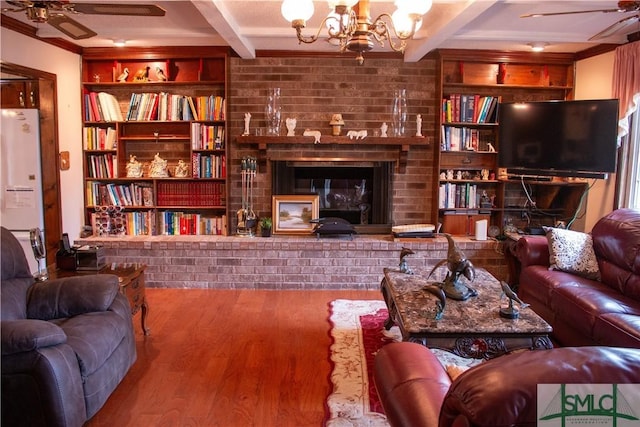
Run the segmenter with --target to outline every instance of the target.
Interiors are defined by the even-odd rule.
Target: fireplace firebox
[[[394,162],[311,161],[287,160],[272,161],[272,187],[274,195],[293,194],[318,194],[320,218],[337,217],[349,221],[359,233],[385,233],[389,231],[391,222],[391,181]]]

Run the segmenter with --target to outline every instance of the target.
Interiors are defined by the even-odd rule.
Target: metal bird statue
[[[427,277],[428,278],[432,275],[435,270],[441,266],[446,264],[448,271],[447,275],[442,283],[442,287],[447,297],[458,300],[465,300],[472,296],[477,296],[477,291],[461,282],[460,277],[462,275],[470,281],[475,280],[475,268],[471,262],[460,248],[458,248],[450,234],[445,233],[444,235],[447,239],[448,243],[448,249],[447,258],[438,262],[433,268]]]
[[[117,77],[117,81],[120,82],[126,82],[127,79],[129,75],[129,69],[127,68],[125,68],[123,72]]]
[[[435,320],[439,320],[442,318],[443,314],[446,304],[446,296],[443,290],[440,286],[434,284],[432,285],[427,285],[422,288],[429,292],[437,297],[435,304],[436,307]]]
[[[411,249],[404,247],[402,247],[400,255],[400,261],[399,268],[402,273],[409,274],[414,274],[414,273],[408,265],[406,257],[409,255],[415,254],[414,253]]]
[[[500,308],[500,316],[506,318],[511,319],[515,319],[519,317],[519,310],[514,306],[513,302],[515,301],[519,304],[522,309],[529,307],[529,304],[522,301],[506,282],[500,281],[501,286],[503,295],[507,296],[509,300],[509,306],[504,308]]]

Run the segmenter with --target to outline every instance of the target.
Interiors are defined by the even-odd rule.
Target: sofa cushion
[[[593,336],[594,340],[603,345],[640,348],[640,315],[636,314],[612,313],[606,313],[596,318],[593,330]]]
[[[71,346],[77,355],[82,377],[87,377],[101,367],[121,342],[127,332],[127,328],[132,328],[131,324],[124,321],[120,315],[112,311],[89,313],[68,318],[60,319],[53,321],[67,334],[67,344]]]
[[[640,302],[640,211],[629,209],[618,209],[600,219],[594,226],[592,231],[594,250],[599,261],[603,282],[613,287],[624,294]]]
[[[584,233],[569,230],[553,228],[547,228],[546,235],[549,243],[550,261],[550,268],[576,274],[582,277],[596,280],[600,280],[600,273],[597,261],[593,247],[593,243],[591,235]]]

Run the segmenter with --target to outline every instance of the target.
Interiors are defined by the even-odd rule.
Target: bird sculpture
[[[129,75],[129,71],[128,68],[125,68],[123,72],[117,77],[117,81],[120,82],[126,82],[127,79]]]
[[[149,79],[149,73],[150,67],[147,66],[139,70],[135,73],[134,78],[133,80],[137,82],[147,82]]]
[[[164,72],[160,67],[156,67],[155,72],[156,79],[159,81],[167,81],[167,78]]]
[[[446,265],[448,269],[447,275],[442,283],[443,289],[447,297],[458,300],[465,300],[472,296],[477,296],[477,291],[460,281],[461,275],[467,278],[471,283],[475,278],[475,268],[471,262],[460,248],[458,248],[450,234],[444,233],[448,243],[448,247],[447,258],[438,262],[432,269],[427,278],[431,277],[435,270],[441,266]]]
[[[518,303],[522,309],[529,307],[529,304],[523,302],[507,283],[503,281],[499,281],[502,289],[502,295],[506,296],[509,300],[509,306],[504,308],[500,308],[500,316],[505,318],[514,319],[519,317],[519,312],[517,308],[513,304],[514,301]]]
[[[440,286],[434,284],[430,284],[423,287],[423,289],[436,296],[437,298],[435,304],[436,309],[434,317],[435,320],[439,320],[442,318],[443,314],[446,304],[446,296],[443,290]]]
[[[409,255],[415,254],[414,253],[411,249],[406,247],[402,247],[400,255],[400,261],[399,268],[402,273],[409,274],[415,274],[412,270],[408,265],[406,257]]]

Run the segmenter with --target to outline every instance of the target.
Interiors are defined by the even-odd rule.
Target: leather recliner
[[[34,283],[25,254],[18,240],[2,226],[1,235],[1,380],[1,426],[53,426],[80,427],[101,408],[136,360],[136,351],[131,309],[125,296],[119,292],[118,277],[111,275],[92,274]]]

